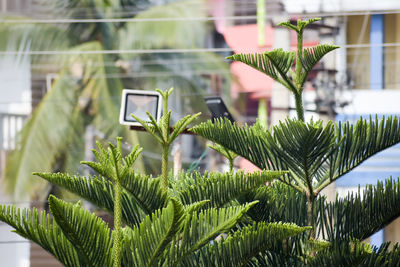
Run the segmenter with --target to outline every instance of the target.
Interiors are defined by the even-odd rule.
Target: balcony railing
[[[15,149],[16,143],[16,136],[17,134],[21,129],[27,117],[26,115],[14,114],[5,114],[0,113],[0,149],[6,151],[12,150]]]
[[[27,118],[27,115],[15,114],[4,113],[0,113],[0,176],[2,178],[5,167],[5,159],[8,152],[16,148],[16,140],[18,132],[21,130]]]

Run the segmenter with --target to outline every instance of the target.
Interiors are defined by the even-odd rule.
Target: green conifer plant
[[[0,220],[12,226],[17,234],[36,243],[46,250],[66,266],[141,266],[242,266],[258,264],[260,253],[272,253],[290,238],[311,230],[309,226],[300,227],[292,223],[255,221],[246,214],[258,201],[239,204],[238,199],[286,173],[281,171],[265,171],[249,174],[243,172],[213,173],[183,173],[179,180],[169,178],[163,166],[160,177],[153,177],[136,172],[132,165],[140,154],[141,149],[137,146],[125,157],[122,152],[122,140],[118,137],[116,145],[110,143],[107,149],[98,143],[97,150],[93,150],[96,162],[82,162],[96,171],[98,175],[88,176],[72,175],[65,173],[34,173],[42,178],[66,189],[85,199],[114,216],[114,229],[110,228],[108,224],[94,214],[83,208],[79,203],[69,203],[50,195],[49,200],[49,212],[26,209],[21,210],[12,206],[0,205]],[[164,114],[158,123],[150,116],[150,123],[139,120],[143,126],[163,147],[163,160],[168,160],[169,145],[197,115],[184,117],[170,132],[170,112],[165,112],[167,107],[167,99],[172,90],[161,92],[164,99]]]
[[[349,194],[343,199],[336,198],[335,202],[328,202],[321,192],[327,186],[355,168],[371,156],[391,146],[400,142],[400,123],[397,116],[379,119],[371,116],[369,120],[360,119],[354,124],[347,122],[336,123],[329,121],[324,125],[321,120],[305,122],[302,100],[304,85],[311,70],[324,55],[338,48],[338,46],[323,44],[308,48],[303,48],[303,31],[310,24],[319,19],[299,20],[295,25],[285,21],[279,25],[297,32],[297,51],[286,51],[279,49],[262,53],[236,54],[227,58],[242,62],[262,72],[287,88],[295,98],[297,118],[289,118],[267,130],[259,124],[242,127],[225,119],[218,120],[214,123],[209,121],[196,126],[191,130],[247,159],[263,170],[287,170],[289,174],[281,176],[269,187],[260,188],[246,195],[241,201],[245,202],[257,200],[260,202],[247,213],[254,221],[286,221],[313,228],[299,238],[293,238],[279,251],[275,251],[275,260],[268,255],[262,256],[263,260],[273,265],[281,258],[280,265],[295,266],[309,265],[324,266],[335,264],[342,266],[378,266],[398,264],[400,250],[396,244],[393,250],[389,251],[387,242],[380,247],[374,247],[360,242],[386,226],[400,215],[400,186],[399,179],[388,178],[385,182],[378,182],[376,186],[369,185],[355,194]]]

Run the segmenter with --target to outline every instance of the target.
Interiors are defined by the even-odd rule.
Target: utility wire
[[[230,20],[247,20],[256,19],[256,16],[250,15],[248,16],[234,16],[204,17],[181,17],[159,18],[114,18],[92,19],[0,19],[0,23],[7,24],[73,24],[80,23],[78,24],[89,23],[115,23],[138,22],[165,22],[182,21],[186,22],[191,21],[207,21]]]
[[[44,51],[39,50],[35,51],[0,51],[0,55],[76,55],[99,54],[152,54],[157,53],[161,54],[178,53],[196,53],[213,52],[217,53],[226,52],[233,52],[233,48],[190,48],[186,49],[139,49],[117,50],[92,50],[86,51],[70,50],[50,51],[52,50]],[[381,44],[354,44],[342,45],[341,48],[358,48],[381,47],[400,47],[400,43],[385,43]]]
[[[72,55],[93,54],[152,54],[157,53],[161,54],[172,53],[195,53],[214,52],[218,53],[219,52],[230,52],[233,50],[230,48],[192,48],[190,49],[141,49],[119,50],[101,50],[81,51],[75,50],[53,51],[1,51],[0,55],[21,55],[25,54],[30,55]]]
[[[90,19],[68,19],[70,18],[54,19],[0,19],[0,23],[7,24],[64,24],[87,23],[110,23],[143,22],[155,22],[178,21],[207,21],[230,20],[253,20],[257,19],[257,15],[240,15],[236,16],[217,16],[213,17],[209,16],[203,17],[187,17],[183,18],[181,17],[159,18],[112,18]],[[317,16],[320,17],[329,17],[352,16],[366,15],[385,14],[396,14],[400,13],[400,10],[396,9],[397,10],[383,11],[341,12],[313,13],[293,13],[287,14],[287,16],[294,17],[300,16],[304,18],[313,17]],[[282,17],[282,14],[269,14],[265,16],[266,19],[270,19],[276,17]]]

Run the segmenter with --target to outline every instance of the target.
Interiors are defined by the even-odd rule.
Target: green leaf
[[[238,199],[241,204],[254,201],[260,201],[256,205],[249,210],[247,214],[253,220],[259,222],[265,221],[266,222],[278,222],[280,221],[293,223],[297,225],[307,225],[307,210],[306,197],[304,194],[300,194],[297,190],[279,181],[275,181],[270,186],[260,187],[256,190],[251,191]]]
[[[142,148],[139,148],[139,145],[136,145],[132,150],[127,156],[123,158],[123,161],[127,169],[131,168],[134,162],[136,161],[140,154],[142,150]]]
[[[161,130],[157,124],[151,125],[146,121],[143,120],[132,114],[131,115],[135,120],[141,124],[146,131],[147,132],[151,134],[160,144],[163,143],[162,134]],[[156,121],[152,121],[153,124]]]
[[[319,120],[317,123],[311,122],[307,124],[299,120],[293,119],[287,119],[286,121],[266,131],[257,124],[250,127],[241,127],[226,120],[217,120],[214,124],[210,122],[203,123],[193,128],[194,132],[231,150],[252,162],[261,169],[284,170],[290,170],[290,175],[280,177],[279,179],[295,188],[300,192],[304,192],[309,188],[316,186],[314,180],[319,181],[323,179],[327,171],[324,163],[328,162],[329,156],[338,148],[338,143],[335,138],[334,125],[330,122],[324,128]]]
[[[303,34],[302,33],[305,27],[314,22],[319,21],[322,19],[320,18],[311,18],[313,19],[304,20],[298,19],[297,21],[297,25],[294,25],[289,22],[291,21],[282,22],[277,25],[282,26],[295,31],[299,34]]]
[[[190,123],[191,123],[202,114],[200,113],[199,113],[192,115],[188,115],[178,121],[175,125],[172,133],[170,134],[168,142],[171,143],[175,140],[178,135],[182,133]]]
[[[324,165],[334,151],[338,149],[338,145],[336,141],[334,130],[334,126],[332,122],[328,122],[326,126],[322,126],[322,120],[315,123],[311,122],[307,124],[299,120],[286,119],[285,123],[280,123],[272,128],[274,140],[270,142],[271,148],[270,158],[272,162],[272,168],[284,169],[288,169],[291,175],[290,177],[295,179],[297,186],[304,188],[313,189],[315,185],[314,180],[320,181],[326,172]],[[291,181],[286,181],[289,185]]]
[[[238,156],[235,152],[232,151],[227,149],[224,147],[218,144],[213,144],[215,145],[208,145],[208,146],[221,154],[229,160],[232,161]]]
[[[310,18],[312,19],[304,20],[298,19],[297,22],[297,28],[302,32],[306,26],[307,27],[310,24],[321,20],[321,18]]]
[[[244,194],[261,186],[265,186],[266,183],[281,176],[285,172],[275,171],[263,171],[251,173],[246,173],[242,171],[239,171],[235,173],[211,173],[203,175],[197,172],[184,174],[172,187],[173,190],[181,200],[183,204],[188,205],[208,198],[211,201],[204,207],[221,207],[234,200]]]
[[[203,210],[196,214],[186,216],[181,238],[179,240],[179,246],[171,245],[168,253],[169,257],[166,263],[169,266],[175,266],[181,263],[185,258],[190,256],[209,242],[214,239],[220,234],[228,232],[244,215],[256,202],[253,202],[246,205],[219,209],[211,209]]]
[[[151,131],[153,131],[153,132],[157,137],[157,135],[162,136],[162,132],[157,122],[153,116],[152,115],[152,114],[147,111],[146,112],[146,113],[148,116],[151,122]]]
[[[329,184],[355,168],[367,159],[377,153],[387,148],[400,142],[400,122],[397,116],[391,116],[387,118],[383,117],[380,121],[377,117],[374,119],[370,118],[369,120],[361,119],[358,120],[355,125],[351,124],[348,122],[339,122],[335,128],[336,134],[336,143],[341,142],[340,149],[335,150],[329,157],[329,168],[327,176],[325,180],[321,180],[318,185],[318,192],[324,188]]]
[[[400,208],[398,204],[400,201],[400,180],[389,179],[384,182],[378,182],[376,186],[369,185],[362,191],[360,191],[356,194],[349,194],[343,199],[337,199],[333,202],[327,202],[323,201],[317,202],[316,207],[319,214],[317,223],[321,230],[321,235],[329,240],[343,240],[349,238],[356,238],[362,240],[370,236],[381,229],[400,216]]]
[[[0,208],[0,220],[6,223],[15,229],[15,232],[21,236],[34,242],[50,253],[65,266],[75,267],[86,266],[86,265],[81,264],[78,254],[75,248],[65,236],[57,224],[52,222],[52,221],[47,213],[43,211],[39,214],[36,209],[31,210],[25,209],[22,211],[12,206],[6,206],[2,205]]]
[[[81,263],[87,266],[112,266],[112,260],[110,251],[112,250],[113,240],[110,236],[110,230],[106,223],[96,216],[80,207],[80,206],[65,202],[53,196],[49,196],[49,206],[54,218],[64,234],[75,248],[79,256]]]
[[[110,142],[108,150],[104,149],[100,143],[101,142],[97,142],[98,151],[92,150],[98,162],[91,162],[85,161],[81,162],[81,163],[89,166],[97,172],[102,175],[114,181],[123,179],[126,176],[133,171],[132,166],[140,154],[142,150],[138,145],[134,147],[130,153],[126,157],[122,157],[122,138],[118,137],[117,140],[117,148]]]
[[[269,145],[265,137],[268,133],[261,127],[253,126],[249,127],[246,125],[242,127],[226,119],[221,119],[214,120],[214,123],[211,121],[204,122],[194,126],[191,130],[195,133],[223,146],[241,156],[249,160],[261,169],[268,169],[269,163],[268,153],[266,153],[269,149]]]
[[[235,54],[226,58],[239,61],[248,65],[264,73],[283,85],[293,92],[298,92],[290,79],[289,81],[287,74],[289,70],[292,66],[295,58],[295,52],[287,52],[280,49],[275,49],[275,50],[261,54],[257,53],[251,54]]]
[[[75,105],[78,101],[78,95],[77,93],[80,89],[80,85],[74,80],[62,75],[56,82],[52,89],[37,108],[31,118],[24,126],[19,135],[17,146],[19,149],[14,151],[7,158],[4,183],[6,183],[7,191],[14,194],[15,199],[23,199],[27,192],[31,193],[47,191],[48,185],[45,181],[38,179],[34,179],[31,173],[35,171],[50,171],[56,162],[57,156],[68,147],[68,142],[72,137],[70,136],[81,132],[71,132],[69,127],[75,123],[71,119],[75,109]],[[65,105],[59,105],[57,98],[65,101]],[[40,199],[45,198],[45,194],[36,196]],[[51,132],[47,130],[50,124],[52,125]],[[68,90],[62,90],[66,87],[71,88]]]
[[[368,265],[364,265],[365,260],[372,255],[373,252],[370,245],[360,242],[349,239],[344,242],[336,243],[326,249],[318,252],[315,257],[309,257],[308,262],[309,266],[348,266],[370,266]],[[374,266],[382,266],[380,265],[371,265]]]
[[[165,205],[168,200],[168,196],[164,189],[162,191],[160,177],[156,178],[149,176],[139,174],[135,174],[131,172],[124,177],[120,181],[123,188],[132,195],[137,202],[144,211],[145,211],[148,216],[156,210],[161,208]]]
[[[277,25],[280,26],[285,27],[292,30],[293,30],[298,33],[299,31],[299,30],[296,25],[291,24],[290,21],[285,21],[287,22],[282,22]]]
[[[121,49],[151,49],[178,48],[190,48],[203,47],[205,38],[207,33],[207,25],[205,21],[192,20],[195,17],[207,16],[207,7],[204,2],[192,1],[174,1],[163,5],[159,5],[149,8],[134,17],[142,21],[128,23],[125,28],[119,31],[120,40],[124,41],[119,43]],[[161,20],[157,22],[153,22],[155,18]],[[129,57],[133,57],[130,54],[122,56]]]
[[[2,23],[0,26],[0,35],[2,39],[0,46],[1,51],[12,50],[18,50],[24,46],[28,48],[32,51],[51,51],[68,49],[76,43],[77,37],[68,34],[63,26],[47,23],[43,23],[39,24],[35,23],[24,23],[18,22],[16,23]],[[33,66],[37,64],[64,63],[63,56],[57,55],[48,55],[44,56],[40,55],[30,55],[30,59]],[[33,18],[19,16],[11,16],[6,14],[3,18],[5,20],[29,20]]]
[[[191,214],[195,212],[197,212],[202,208],[208,203],[211,202],[208,200],[201,200],[203,201],[195,202],[185,206],[185,211],[187,214]]]
[[[16,199],[27,197],[26,192],[33,194],[37,193],[35,198],[40,200],[47,196],[46,192],[50,186],[45,181],[38,179],[33,179],[32,172],[37,171],[43,172],[57,170],[67,170],[76,171],[77,165],[73,164],[79,159],[74,159],[72,155],[83,155],[85,146],[74,146],[81,143],[87,126],[91,123],[107,137],[118,133],[127,135],[128,131],[120,125],[116,119],[118,115],[118,107],[115,103],[114,98],[120,99],[121,87],[108,88],[108,84],[103,66],[105,59],[100,53],[68,56],[67,67],[63,68],[54,84],[36,109],[31,117],[24,126],[18,138],[17,148],[7,159],[5,179],[8,192],[13,193]],[[99,42],[89,42],[73,48],[74,51],[94,51],[104,49]],[[70,66],[82,69],[82,73],[74,73]],[[67,162],[60,160],[65,156]],[[110,101],[103,101],[103,99],[110,99]],[[92,64],[96,61],[100,64]],[[51,124],[51,131],[48,130]],[[128,135],[132,136],[132,132]]]
[[[33,173],[54,184],[58,185],[80,196],[113,215],[114,207],[114,186],[111,182],[104,178],[95,176],[91,177],[72,176],[72,175],[60,173]],[[142,220],[146,214],[143,211],[138,205],[137,200],[129,193],[122,189],[121,195],[122,213],[122,218],[126,224],[131,226],[138,225]]]
[[[250,161],[261,169],[284,170],[290,170],[290,176],[283,176],[279,179],[302,192],[311,187],[318,193],[332,182],[353,169],[373,155],[387,148],[400,142],[400,123],[398,117],[394,116],[380,121],[370,119],[369,121],[361,119],[354,126],[348,122],[336,124],[330,122],[324,127],[321,122],[312,122],[307,123],[294,119],[289,119],[267,131],[257,125],[240,127],[236,124],[232,124],[229,120],[216,120],[214,124],[210,121],[194,126],[192,131],[231,150]]]
[[[314,47],[311,47],[303,49],[303,60],[302,64],[305,71],[303,74],[301,84],[303,85],[306,80],[307,77],[312,68],[322,59],[322,57],[331,51],[335,50],[336,49],[340,46],[323,44],[324,45],[318,45]]]
[[[272,249],[288,238],[299,234],[310,229],[310,227],[300,227],[293,224],[283,223],[274,223],[266,224],[262,222],[245,227],[229,236],[206,246],[201,252],[198,252],[200,258],[201,266],[247,266],[256,255],[267,250]]]
[[[157,266],[164,261],[165,261],[164,254],[170,243],[181,229],[185,218],[185,212],[182,204],[177,200],[172,198],[167,207],[162,210],[158,210],[150,216],[147,216],[143,222],[138,227],[134,227],[132,231],[126,230],[126,237],[123,241],[125,247],[123,260],[131,266]]]
[[[400,248],[398,243],[394,244],[391,248],[389,242],[387,242],[376,248],[374,248],[372,253],[367,257],[365,259],[363,262],[364,267],[365,266],[385,266],[389,267],[392,266],[396,266],[400,261]]]

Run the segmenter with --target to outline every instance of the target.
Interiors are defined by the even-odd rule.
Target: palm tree
[[[205,9],[201,2],[166,2],[162,5],[154,5],[149,1],[137,1],[129,0],[111,1],[107,0],[99,1],[54,1],[42,0],[41,4],[50,8],[56,18],[66,18],[68,23],[60,24],[32,24],[28,25],[20,23],[2,25],[0,31],[5,41],[9,38],[28,38],[31,42],[31,50],[69,51],[66,55],[46,57],[32,54],[32,64],[54,64],[60,74],[20,133],[19,138],[18,149],[12,152],[7,159],[5,179],[9,193],[13,192],[15,197],[19,198],[27,193],[36,194],[35,198],[44,199],[49,186],[30,175],[34,171],[48,171],[55,170],[76,171],[79,161],[84,158],[84,136],[88,125],[92,125],[106,140],[118,135],[124,136],[129,143],[138,143],[137,136],[118,124],[118,118],[120,95],[123,88],[155,88],[155,86],[171,85],[171,76],[174,76],[173,84],[179,92],[201,92],[205,82],[192,72],[201,68],[226,68],[224,62],[214,54],[208,53],[194,54],[191,58],[192,62],[202,59],[203,65],[179,63],[179,55],[175,54],[164,55],[154,54],[120,53],[102,53],[102,51],[167,48],[190,48],[201,47],[205,37],[205,23],[197,21],[184,22],[182,19],[200,16]],[[96,23],[71,21],[71,19],[112,19],[114,15],[124,18],[137,18],[135,22],[125,22],[101,21]],[[154,73],[167,72],[170,77],[161,79],[137,75],[138,70]],[[154,18],[166,19],[160,23],[152,22]],[[137,167],[143,170],[143,164],[138,161]],[[122,68],[127,61],[131,67]],[[134,13],[140,7],[140,13]],[[22,20],[26,18],[16,18]]]

